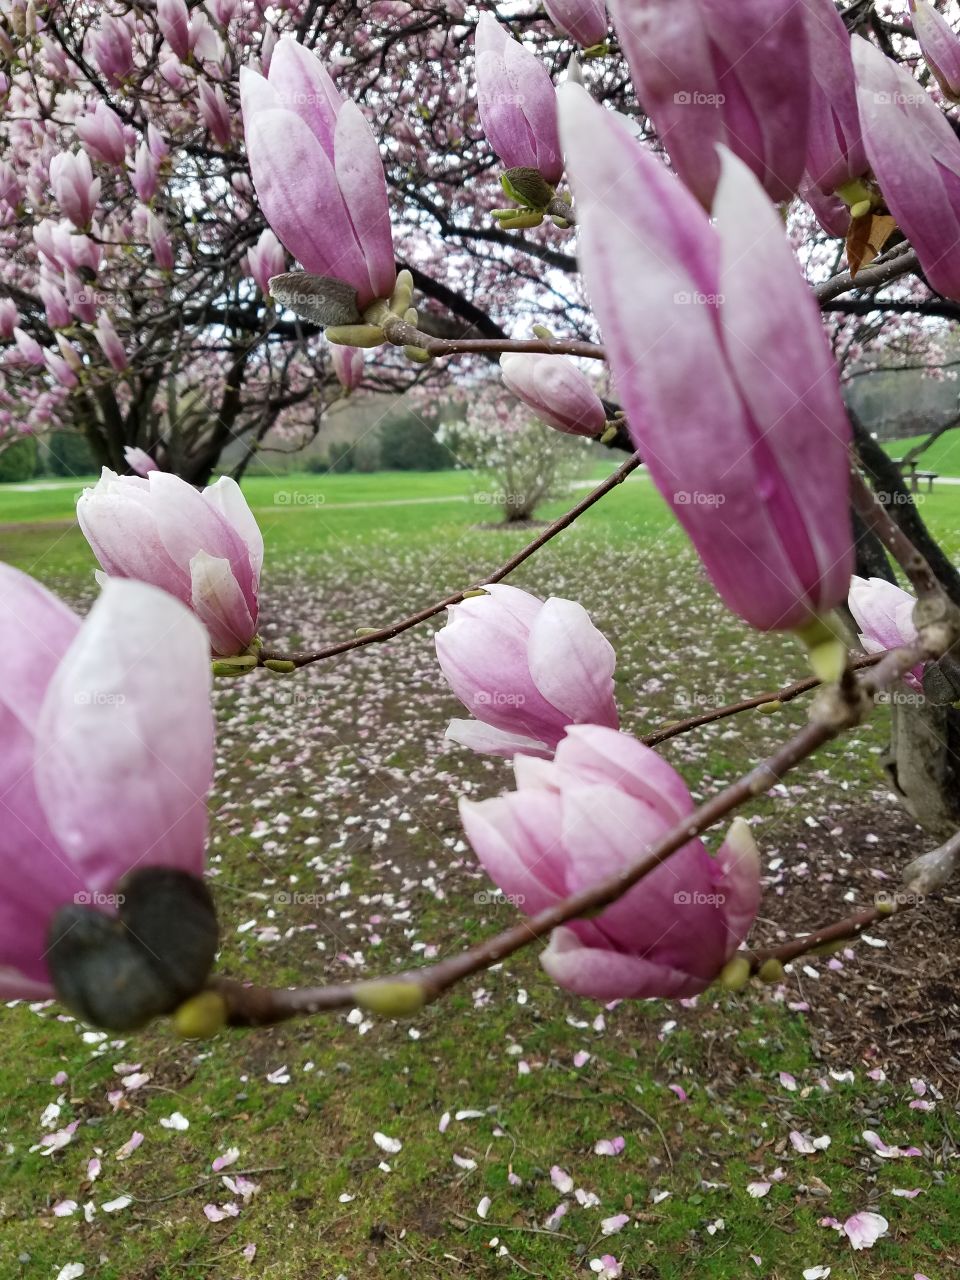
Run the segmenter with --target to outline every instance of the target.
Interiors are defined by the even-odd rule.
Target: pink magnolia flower
[[[86,151],[96,159],[106,164],[123,165],[126,149],[126,141],[122,119],[102,100],[97,102],[92,113],[79,117],[76,122],[76,132]]]
[[[742,0],[732,9],[728,0],[610,0],[611,15],[629,64],[636,93],[667,150],[674,168],[704,206],[709,207],[721,170],[716,146],[723,144],[752,169],[773,201],[789,200],[799,187],[804,165],[811,73],[803,4],[793,0]]]
[[[134,66],[131,29],[123,19],[107,14],[101,14],[99,29],[90,33],[90,51],[95,62],[101,72],[107,79],[116,84],[133,71]]]
[[[332,367],[338,380],[347,391],[355,389],[362,380],[365,360],[365,351],[360,348],[331,343],[329,347]]]
[[[64,273],[64,282],[68,303],[74,316],[85,323],[93,324],[97,319],[97,306],[95,300],[95,293],[75,274],[67,269]]]
[[[555,26],[573,41],[585,47],[599,45],[607,38],[607,22],[606,5],[604,0],[544,0],[544,7]]]
[[[239,7],[240,0],[210,0],[208,7],[211,13],[217,22],[224,26],[228,25]]]
[[[807,180],[824,198],[845,183],[864,175],[869,168],[862,139],[850,37],[845,24],[832,0],[805,0],[804,9],[810,50],[811,92],[809,128],[805,166]],[[839,234],[845,235],[850,215],[845,211],[846,217]],[[820,215],[815,201],[811,201],[812,207]]]
[[[225,476],[201,493],[175,475],[154,469],[145,476],[120,476],[104,467],[99,482],[82,493],[77,505],[78,523],[105,573],[110,577],[135,578],[160,586],[190,607],[207,627],[214,654],[227,657],[243,652],[255,636],[258,614],[259,579],[263,556],[263,538],[237,483]]]
[[[168,157],[170,150],[169,145],[152,121],[147,127],[147,140],[149,149],[158,164]]]
[[[953,101],[960,101],[960,37],[928,0],[909,0],[914,35],[920,45],[924,58],[945,96]]]
[[[8,297],[0,297],[0,338],[8,340],[12,338],[18,326],[19,313],[15,303]]]
[[[230,145],[232,134],[232,117],[222,87],[218,84],[212,84],[202,78],[198,84],[200,112],[205,124],[211,135],[218,144],[224,147]]]
[[[63,152],[51,158],[49,170],[51,186],[58,204],[63,212],[79,230],[89,226],[98,202],[101,188],[101,179],[94,178],[89,157],[82,149],[79,153]]]
[[[159,162],[152,152],[147,142],[142,142],[137,150],[131,176],[131,184],[139,199],[145,204],[149,204],[157,192]]]
[[[60,289],[49,279],[42,278],[37,288],[44,305],[46,319],[51,328],[66,328],[72,324],[73,318],[67,301]]]
[[[43,354],[46,367],[51,376],[62,386],[68,389],[76,387],[79,381],[75,372],[63,357],[49,349],[45,349]]]
[[[189,11],[184,0],[157,0],[156,10],[157,24],[161,34],[176,56],[182,61],[186,61],[190,54],[190,22]]]
[[[183,72],[183,64],[174,54],[162,52],[158,62],[158,70],[159,74],[169,87],[177,94],[186,94],[189,82]]]
[[[571,726],[551,763],[519,755],[514,762],[518,790],[481,802],[460,801],[463,828],[484,868],[503,892],[514,897],[525,914],[532,915],[570,895],[634,865],[666,833],[689,817],[694,806],[683,780],[660,756],[627,734],[595,725]],[[758,909],[760,894],[758,854],[746,821],[737,818],[715,859],[698,838],[690,841],[620,898],[591,919],[576,920],[555,930],[541,961],[548,974],[563,988],[598,999],[666,997],[681,998],[700,993],[716,978],[748,932]]]
[[[862,37],[855,36],[852,43],[864,144],[870,164],[890,211],[913,246],[930,285],[948,298],[960,300],[960,142],[943,114],[916,80]]]
[[[163,222],[152,210],[147,210],[146,226],[148,242],[157,265],[163,270],[168,271],[172,270],[175,264],[175,257],[172,241]]]
[[[570,724],[589,722],[617,728],[619,720],[613,694],[614,649],[577,602],[552,597],[545,602],[529,593],[502,583],[485,587],[485,595],[468,598],[448,610],[448,623],[434,637],[440,667],[451,688],[476,719],[450,721],[446,737],[478,751],[510,756],[519,751],[549,756]]]
[[[897,585],[877,577],[866,579],[853,575],[848,598],[848,606],[860,630],[859,639],[866,653],[880,653],[900,646],[913,644],[917,637],[917,630],[913,621],[913,610],[917,599]],[[905,682],[915,689],[921,689],[924,664],[920,663],[904,677]]]
[[[15,171],[6,161],[0,160],[0,204],[6,204],[11,211],[15,211],[22,198],[23,188]]]
[[[537,170],[548,183],[555,185],[563,174],[563,160],[558,137],[556,95],[549,74],[538,58],[509,36],[492,15],[484,11],[480,15],[476,30],[476,71],[480,120],[487,140],[508,169],[526,167]]]
[[[355,289],[361,312],[375,299],[391,297],[397,279],[385,178],[376,141],[358,106],[343,99],[319,60],[289,37],[276,44],[267,79],[245,67],[241,72],[241,100],[249,165],[263,213],[284,246],[308,271],[347,283]]]
[[[611,114],[593,103],[582,87],[570,84],[560,91],[561,120],[569,170],[577,198],[581,266],[633,438],[657,486],[692,540],[708,575],[728,606],[760,630],[799,628],[845,599],[854,564],[848,507],[850,429],[840,395],[837,371],[815,302],[799,270],[777,214],[746,165],[726,151],[711,222],[694,198]]]
[[[202,875],[207,818],[205,796],[212,782],[213,730],[209,658],[203,629],[177,601],[145,584],[110,582],[84,622],[27,575],[0,563],[0,722],[4,747],[0,760],[3,820],[0,826],[0,999],[45,999],[53,995],[47,961],[49,923],[59,907],[113,892],[126,871],[153,865]],[[160,667],[176,673],[175,680],[162,678]]]
[[[285,269],[286,259],[283,247],[270,229],[266,228],[261,234],[256,244],[246,252],[246,269],[266,297],[269,293],[269,282],[272,277],[282,273]]]
[[[543,421],[564,433],[595,437],[603,431],[606,424],[606,413],[602,402],[588,379],[572,361],[563,357],[532,353],[506,353],[499,357],[503,380],[507,388]]]
[[[101,312],[93,334],[112,368],[118,372],[123,372],[130,366],[125,349],[107,312]]]
[[[45,363],[43,349],[34,337],[18,326],[13,329],[13,337],[21,363],[42,367]]]
[[[150,472],[158,469],[157,463],[145,450],[127,445],[124,449],[124,459],[132,471],[142,477],[147,476]]]

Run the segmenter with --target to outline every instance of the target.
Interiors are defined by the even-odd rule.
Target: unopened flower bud
[[[771,957],[762,964],[758,970],[756,975],[761,982],[772,984],[781,982],[786,978],[784,967],[781,961],[775,957]]]
[[[818,616],[795,631],[798,636],[805,645],[812,670],[819,680],[824,683],[836,683],[842,675],[847,661],[847,647],[829,618]]]
[[[419,1011],[427,1002],[427,990],[421,984],[406,980],[385,980],[363,983],[356,990],[356,1000],[359,1007],[383,1016],[394,1017],[409,1016]]]
[[[227,1008],[222,996],[216,991],[204,991],[183,1003],[172,1015],[174,1029],[179,1036],[186,1039],[208,1039],[218,1033],[227,1023]]]
[[[366,348],[372,348],[382,345],[387,341],[383,330],[380,326],[371,324],[350,324],[326,328],[325,335],[328,341],[335,344]]]
[[[743,954],[737,954],[725,964],[718,978],[718,983],[723,989],[733,992],[741,991],[746,985],[751,975],[751,968],[749,960]]]

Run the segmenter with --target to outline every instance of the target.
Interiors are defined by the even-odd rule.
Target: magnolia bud
[[[817,617],[798,629],[796,633],[807,649],[809,659],[812,670],[819,680],[824,683],[835,683],[841,678],[847,662],[847,647],[834,625],[831,618]]]
[[[762,964],[757,972],[757,976],[760,981],[766,983],[778,983],[783,981],[786,975],[784,967],[781,961],[775,957],[771,957]]]
[[[362,983],[355,991],[356,1002],[360,1007],[384,1016],[395,1017],[409,1016],[419,1011],[427,1003],[427,993],[426,988],[415,982],[407,980],[384,980]]]
[[[371,324],[346,324],[327,328],[325,334],[328,341],[334,344],[367,348],[376,347],[385,344],[386,338],[383,330],[380,326]]]
[[[409,270],[403,269],[398,274],[395,288],[389,303],[390,310],[396,315],[403,316],[412,303],[414,291],[413,278]]]
[[[718,983],[723,989],[733,992],[742,990],[746,985],[751,975],[751,966],[749,960],[743,954],[737,954],[725,964],[718,978]]]
[[[213,674],[217,676],[238,676],[246,674],[258,666],[258,657],[250,654],[242,654],[235,657],[218,659],[214,660],[211,665]]]
[[[203,991],[185,1002],[174,1011],[172,1018],[175,1031],[181,1037],[187,1039],[209,1039],[227,1024],[227,1008],[222,996],[214,991]]]

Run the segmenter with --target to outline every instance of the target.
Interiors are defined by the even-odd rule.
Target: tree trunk
[[[953,706],[938,706],[927,700],[900,700],[904,695],[893,696],[890,752],[884,762],[892,787],[907,810],[935,841],[945,840],[960,828],[960,712]]]
[[[893,788],[906,809],[934,839],[943,840],[960,828],[960,712],[950,704],[953,699],[949,694],[937,697],[913,695],[902,685],[892,693],[892,720],[889,752],[884,762]],[[890,515],[925,556],[942,586],[953,601],[960,604],[960,575],[926,526],[899,469],[852,411],[850,413],[856,449],[863,467]]]

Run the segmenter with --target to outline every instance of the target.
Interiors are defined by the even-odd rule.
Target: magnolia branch
[[[903,275],[918,271],[919,264],[916,252],[908,245],[901,244],[868,266],[854,273],[849,270],[838,274],[814,287],[813,292],[821,305],[831,301],[851,289],[863,289],[880,287]]]
[[[921,855],[907,866],[901,878],[902,891],[878,896],[876,904],[778,947],[751,951],[747,955],[753,972],[758,972],[771,961],[786,964],[802,955],[832,949],[834,945],[856,939],[866,928],[882,922],[893,914],[922,905],[925,897],[933,892],[944,888],[960,869],[960,830],[941,846]]]
[[[820,686],[823,682],[816,676],[810,676],[777,690],[732,703],[664,725],[640,738],[644,745],[652,747],[695,728],[750,710],[761,708],[776,710],[782,705]],[[877,664],[884,655],[852,653],[848,655],[848,667],[857,670]]]
[[[930,643],[921,634],[916,643],[889,651],[857,680],[823,688],[809,723],[741,778],[700,805],[690,816],[674,826],[631,866],[517,923],[484,942],[429,966],[384,978],[321,987],[278,990],[219,979],[212,982],[209,994],[220,1004],[219,1018],[232,1026],[257,1026],[336,1009],[359,1007],[390,1016],[412,1013],[443,995],[459,982],[498,963],[572,920],[593,916],[610,905],[692,839],[697,838],[746,803],[763,794],[815,751],[863,719],[876,693],[898,680],[920,660],[933,656]],[[766,953],[744,953],[745,978],[771,956]],[[809,949],[834,939],[822,930],[808,936]],[[827,929],[840,929],[849,938],[849,920]]]
[[[312,653],[293,655],[263,649],[259,656],[261,666],[270,662],[291,663],[297,668],[371,644],[384,642],[439,614],[445,609],[462,602],[471,591],[481,590],[483,586],[479,585],[453,594],[386,627],[370,630],[347,641],[343,641]],[[493,584],[501,581],[554,537],[575,522],[578,517],[621,483],[642,464],[639,454],[633,454],[611,475],[566,513],[548,526],[533,540],[492,573],[482,580],[482,584]]]
[[[432,336],[406,321],[394,316],[387,319],[382,326],[388,341],[394,345],[419,349],[431,356],[447,356],[457,354],[477,354],[486,356],[502,353],[533,353],[575,356],[591,359],[604,360],[606,356],[602,345],[579,340],[541,339],[446,339]]]

